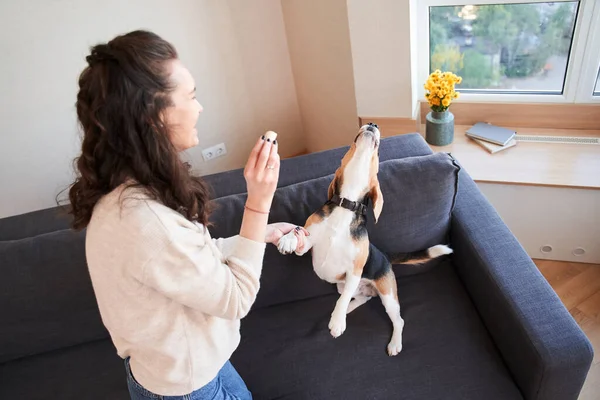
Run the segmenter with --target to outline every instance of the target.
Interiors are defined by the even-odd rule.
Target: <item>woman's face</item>
[[[171,94],[172,102],[172,106],[168,107],[165,113],[167,125],[169,129],[169,137],[172,143],[178,151],[183,151],[199,144],[197,129],[195,127],[199,115],[203,110],[203,108],[196,99],[195,89],[195,82],[190,72],[178,59],[171,61],[171,80],[175,83],[176,87]]]

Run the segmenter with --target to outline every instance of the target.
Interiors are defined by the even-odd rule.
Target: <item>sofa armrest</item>
[[[460,173],[459,186],[452,220],[451,241],[454,250],[453,261],[458,274],[471,297],[482,319],[525,398],[540,400],[577,400],[593,359],[593,350],[589,341],[523,248],[467,173],[463,169]]]

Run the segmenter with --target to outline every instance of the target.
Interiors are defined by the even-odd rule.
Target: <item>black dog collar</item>
[[[338,194],[334,194],[329,202],[359,214],[366,215],[367,211],[367,206],[361,202],[355,201],[351,201],[345,198],[340,197]]]

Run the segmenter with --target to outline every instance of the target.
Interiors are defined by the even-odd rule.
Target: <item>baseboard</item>
[[[387,137],[402,134],[418,132],[417,120],[410,118],[382,117],[359,117],[358,120],[359,127],[367,123],[372,122],[378,125],[382,137]]]

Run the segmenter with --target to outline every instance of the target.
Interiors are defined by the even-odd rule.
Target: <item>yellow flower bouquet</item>
[[[439,69],[430,74],[424,86],[427,92],[425,95],[432,110],[438,112],[445,112],[451,104],[453,100],[459,97],[459,93],[455,91],[455,85],[461,83],[462,78],[451,72],[441,72]]]

